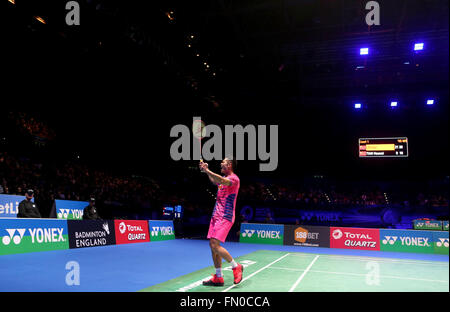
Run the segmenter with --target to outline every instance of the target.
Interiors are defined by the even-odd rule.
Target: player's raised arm
[[[200,170],[208,175],[208,177],[212,183],[217,184],[222,184],[228,186],[229,186],[233,183],[228,179],[223,177],[213,172],[208,168],[208,164],[202,161],[200,161],[199,168],[200,166]]]
[[[208,177],[212,183],[217,184],[222,184],[228,186],[232,184],[231,180],[227,178],[225,178],[213,172],[208,168],[208,164],[202,161],[199,162],[200,170],[208,175]],[[230,164],[228,159],[226,157],[225,160],[221,163],[222,171],[223,171],[223,166],[231,168],[231,164]]]

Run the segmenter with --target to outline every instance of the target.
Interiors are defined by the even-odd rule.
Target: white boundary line
[[[250,278],[256,274],[267,268],[273,264],[279,261],[289,255],[291,254],[289,253],[287,253],[269,264],[260,269],[243,279],[242,279],[241,283]],[[233,285],[229,287],[222,291],[222,292],[226,292],[231,289],[235,287],[235,286],[239,284],[233,284]]]
[[[319,257],[319,255],[317,255],[312,261],[306,269],[290,289],[289,292],[292,292],[297,286],[301,281],[306,274],[310,269],[315,262]]]
[[[413,278],[397,276],[380,275],[380,278],[401,279],[410,280],[427,281],[432,282],[436,282],[449,283],[449,281],[447,280],[434,280],[417,278]],[[315,270],[311,270],[308,272],[321,273],[337,274],[344,275],[367,276],[365,275],[367,274],[355,273],[339,272],[325,271]],[[280,267],[271,267],[271,269],[276,269],[292,271],[296,271],[301,272],[301,271],[305,271],[307,270],[300,269],[296,269]]]
[[[345,260],[366,261],[370,261],[389,262],[393,262],[409,264],[425,264],[429,265],[429,264],[445,266],[449,266],[449,262],[433,261],[420,260],[406,259],[407,260],[391,258],[372,257],[368,256],[369,257],[364,257],[333,255],[320,254],[321,257],[325,257],[332,258],[338,260]],[[307,254],[297,254],[293,253],[290,255],[297,257],[307,257]],[[312,255],[314,254],[310,254],[308,255]]]

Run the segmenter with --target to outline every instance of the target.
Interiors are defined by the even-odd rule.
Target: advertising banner
[[[150,241],[158,241],[171,240],[175,239],[175,232],[174,228],[173,221],[169,220],[166,221],[162,220],[149,220],[149,225],[150,237]]]
[[[116,244],[123,244],[145,242],[149,242],[150,240],[148,222],[144,220],[115,220],[114,223],[115,226]]]
[[[297,225],[284,225],[284,245],[306,246],[313,247],[330,247],[330,227],[319,226]]]
[[[85,207],[89,205],[89,203],[87,202],[77,201],[59,200],[55,200],[56,211],[56,215],[58,219],[77,220],[82,220],[83,218],[83,212]]]
[[[380,236],[379,229],[359,228],[332,227],[331,227],[330,230],[330,247],[333,248],[355,249],[368,250],[380,250]]]
[[[32,252],[53,250],[68,249],[69,245],[67,221],[50,219],[0,219],[0,255]]]
[[[100,246],[112,245],[116,243],[115,238],[115,233],[114,222],[110,220],[67,220],[69,236],[69,246],[71,249],[74,248],[95,247]]]
[[[25,199],[25,196],[19,195],[8,195],[0,194],[0,218],[17,218],[18,210],[19,203]],[[30,201],[34,202],[34,198]]]
[[[247,243],[269,244],[278,245],[283,245],[284,235],[284,225],[267,224],[263,224],[241,223],[240,242]]]
[[[436,230],[441,231],[442,229],[442,221],[420,220],[414,220],[414,229],[417,230]]]
[[[433,232],[427,231],[408,230],[392,229],[380,229],[380,250],[383,251],[408,252],[419,253],[434,253],[434,243]]]
[[[434,253],[439,254],[449,254],[449,232],[445,231],[437,231],[432,233],[433,235]]]
[[[443,221],[442,226],[444,231],[449,231],[449,221]]]

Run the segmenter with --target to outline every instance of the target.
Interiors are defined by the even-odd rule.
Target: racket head
[[[206,133],[205,124],[202,120],[198,119],[197,119],[193,121],[192,130],[194,137],[195,137],[200,140],[205,137]]]

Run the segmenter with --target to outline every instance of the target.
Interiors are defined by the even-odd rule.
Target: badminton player
[[[221,163],[221,172],[223,176],[217,174],[209,170],[207,163],[200,161],[199,167],[202,172],[206,173],[211,182],[218,186],[218,190],[216,202],[213,211],[207,238],[209,239],[212,256],[216,272],[210,280],[202,282],[205,286],[223,286],[224,282],[222,270],[222,258],[231,264],[234,277],[234,284],[240,283],[242,279],[243,266],[235,261],[226,249],[220,245],[220,242],[224,243],[229,232],[235,220],[235,209],[236,201],[240,185],[240,181],[238,177],[234,172],[236,164],[236,161],[226,157]]]

